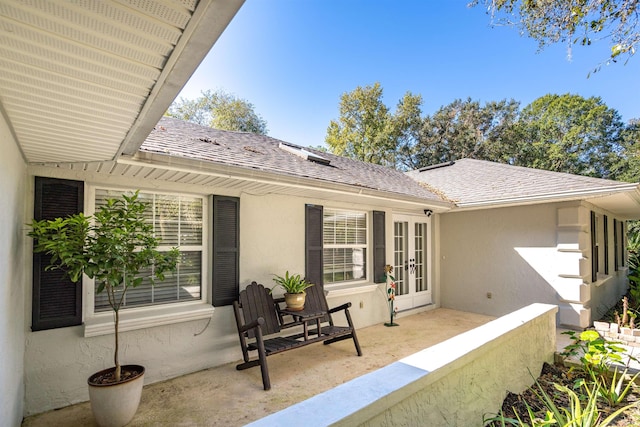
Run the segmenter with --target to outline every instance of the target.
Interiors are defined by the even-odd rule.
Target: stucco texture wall
[[[25,303],[24,287],[26,282],[24,266],[27,265],[25,247],[25,206],[24,202],[28,189],[26,185],[26,166],[15,141],[2,115],[0,114],[0,177],[0,191],[2,195],[2,203],[0,203],[0,367],[0,388],[2,395],[0,402],[0,419],[3,425],[16,426],[20,424],[23,414],[24,384],[23,380],[25,325],[24,319]]]
[[[626,270],[614,271],[614,250],[609,251],[610,273],[603,279],[591,284],[591,260],[589,211],[595,208],[579,201],[452,213],[442,216],[440,241],[441,303],[443,307],[498,316],[535,302],[559,305],[558,323],[566,326],[583,328],[588,326],[617,301],[625,290]],[[609,234],[609,246],[613,248],[613,233]]]
[[[234,192],[228,189],[140,180],[136,182],[136,188],[184,193],[213,194],[240,197],[240,288],[255,280],[269,287],[273,287],[272,274],[282,274],[286,271],[304,274],[305,264],[304,237],[305,203],[328,205],[327,201],[267,194],[253,194]],[[232,307],[215,307],[212,318],[122,332],[120,362],[142,364],[146,367],[145,383],[149,384],[222,364],[238,361],[242,359]],[[92,373],[113,366],[113,334],[85,338],[83,326],[28,333],[26,341],[26,402],[25,413],[29,415],[79,402],[88,400],[86,380]],[[352,315],[357,327],[383,322],[386,311],[383,293],[369,292],[356,295],[339,295],[328,300],[331,307],[346,301],[353,302]],[[71,174],[63,171],[52,171],[52,175],[59,178],[81,179],[102,185],[130,187],[131,183],[124,178],[105,177],[94,174]],[[29,171],[35,175],[50,171],[33,168]],[[210,288],[212,279],[208,277],[203,285]],[[360,210],[372,210],[372,206],[360,206]],[[344,204],[337,207],[349,208],[357,206]],[[30,304],[25,318],[30,319]]]
[[[534,205],[521,207],[451,213],[441,216],[441,302],[443,307],[497,316],[503,315],[534,302],[557,304],[556,290],[549,284],[556,275],[554,258],[557,253],[557,205]]]
[[[544,362],[551,363],[555,349],[555,307],[536,304],[522,309],[424,351],[401,361],[414,366],[427,368],[427,374],[412,384],[379,402],[379,407],[384,407],[387,400],[392,401],[405,394],[399,402],[387,408],[369,420],[358,424],[362,426],[387,426],[410,425],[439,426],[468,426],[481,425],[483,416],[498,413],[507,390],[518,394],[530,386],[539,374]],[[348,425],[353,419],[347,418],[336,425]],[[372,407],[364,413],[374,411],[376,404]],[[352,418],[358,419],[359,413]]]

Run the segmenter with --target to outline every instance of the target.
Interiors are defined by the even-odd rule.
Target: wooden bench
[[[314,285],[306,290],[307,294],[304,311],[300,312],[290,312],[281,307],[283,298],[273,299],[269,289],[253,281],[246,289],[240,292],[239,300],[233,303],[234,311],[244,362],[235,367],[240,370],[260,365],[264,390],[271,389],[266,357],[274,354],[319,342],[327,344],[346,339],[352,339],[359,357],[362,353],[349,312],[350,302],[329,310],[322,286]],[[344,311],[348,326],[335,326],[330,314]],[[283,332],[290,328],[301,326],[303,330],[288,335]],[[257,358],[250,358],[255,350]]]

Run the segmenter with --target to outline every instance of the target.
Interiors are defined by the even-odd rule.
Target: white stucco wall
[[[25,277],[23,265],[28,264],[24,246],[26,239],[24,233],[25,216],[24,211],[24,201],[26,190],[26,165],[3,116],[0,114],[0,191],[2,198],[0,205],[0,367],[0,388],[2,395],[0,402],[0,419],[3,425],[16,426],[20,424],[23,415],[24,383],[23,379],[24,355],[25,323],[23,315],[25,304],[24,289]]]
[[[442,216],[440,248],[442,307],[499,316],[536,302],[559,305],[558,324],[582,328],[589,326],[606,307],[610,307],[620,297],[626,281],[626,270],[613,271],[613,235],[611,231],[609,257],[610,273],[606,280],[591,284],[589,211],[594,207],[580,202],[569,202],[451,213]]]
[[[369,212],[380,207],[355,204],[338,204],[325,200],[267,194],[230,193],[228,189],[151,181],[136,180],[136,188],[177,192],[226,195],[240,198],[240,288],[254,280],[269,287],[273,287],[272,274],[289,272],[304,274],[305,266],[304,236],[305,204],[310,203],[337,208],[357,209]],[[146,367],[145,383],[152,383],[210,367],[241,360],[241,355],[232,307],[216,307],[210,322],[206,319],[153,327],[121,333],[122,348],[120,358],[122,363],[136,363]],[[25,366],[26,396],[25,414],[29,415],[87,400],[86,379],[94,372],[112,366],[112,334],[85,338],[83,326],[27,333]],[[385,321],[387,314],[384,293],[367,281],[358,293],[341,290],[332,293],[328,299],[329,306],[336,306],[348,301],[352,302],[351,314],[357,328]],[[130,182],[124,178],[107,178],[93,174],[79,174],[33,166],[31,174],[83,180],[104,185],[130,187]],[[387,228],[387,246],[392,245],[392,229],[390,224]],[[23,319],[30,326],[31,308],[29,304]],[[32,209],[33,197],[31,193],[27,209]],[[391,224],[392,213],[389,209],[386,220]],[[337,325],[344,320],[339,317],[334,317]],[[211,286],[209,277],[204,286]],[[27,288],[31,288],[30,273]]]

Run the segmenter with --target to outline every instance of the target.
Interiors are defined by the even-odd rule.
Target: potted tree
[[[288,311],[300,311],[304,309],[304,306],[306,294],[305,289],[314,285],[304,280],[299,274],[295,275],[291,274],[287,270],[284,276],[274,275],[273,279],[277,286],[281,286],[285,291],[284,296]]]
[[[96,293],[107,292],[108,300],[114,316],[114,366],[90,376],[88,380],[91,405],[96,420],[100,426],[124,426],[131,420],[137,410],[143,385],[144,367],[137,365],[121,365],[119,361],[119,315],[127,290],[141,285],[146,277],[153,283],[154,279],[163,280],[165,272],[175,270],[179,254],[176,248],[166,252],[158,252],[159,239],[154,236],[153,227],[145,218],[146,203],[138,199],[138,191],[130,196],[125,195],[117,199],[110,199],[91,217],[81,213],[65,218],[57,218],[53,220],[31,221],[29,235],[34,238],[34,251],[52,255],[48,269],[62,268],[76,283],[84,274],[95,280]]]

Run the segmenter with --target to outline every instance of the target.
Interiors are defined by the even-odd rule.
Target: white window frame
[[[120,323],[119,328],[121,332],[177,323],[212,318],[214,308],[211,304],[210,286],[209,233],[210,235],[209,215],[211,207],[211,201],[209,196],[201,194],[183,193],[160,191],[153,189],[140,189],[140,192],[176,196],[202,197],[203,206],[202,254],[201,289],[200,300],[169,303],[124,309],[120,311]],[[85,275],[83,279],[83,311],[84,337],[114,334],[113,315],[112,310],[95,313],[95,287],[94,280],[90,279]],[[85,187],[85,212],[89,215],[93,215],[95,211],[95,200],[96,188],[118,191],[124,193],[136,191],[135,189],[102,185],[87,185]]]
[[[370,257],[371,257],[370,243],[372,240],[370,234],[371,230],[371,226],[369,222],[370,218],[369,212],[365,211],[347,208],[329,207],[323,207],[323,251],[327,249],[354,248],[361,248],[365,250],[365,254],[364,261],[365,265],[364,272],[365,277],[361,279],[345,280],[337,282],[325,282],[325,287],[330,288],[336,288],[356,285],[369,282],[371,263]],[[342,212],[350,214],[358,214],[364,215],[365,227],[365,244],[325,244],[324,225],[324,218],[327,212]],[[323,256],[323,275],[324,276],[325,261]]]

